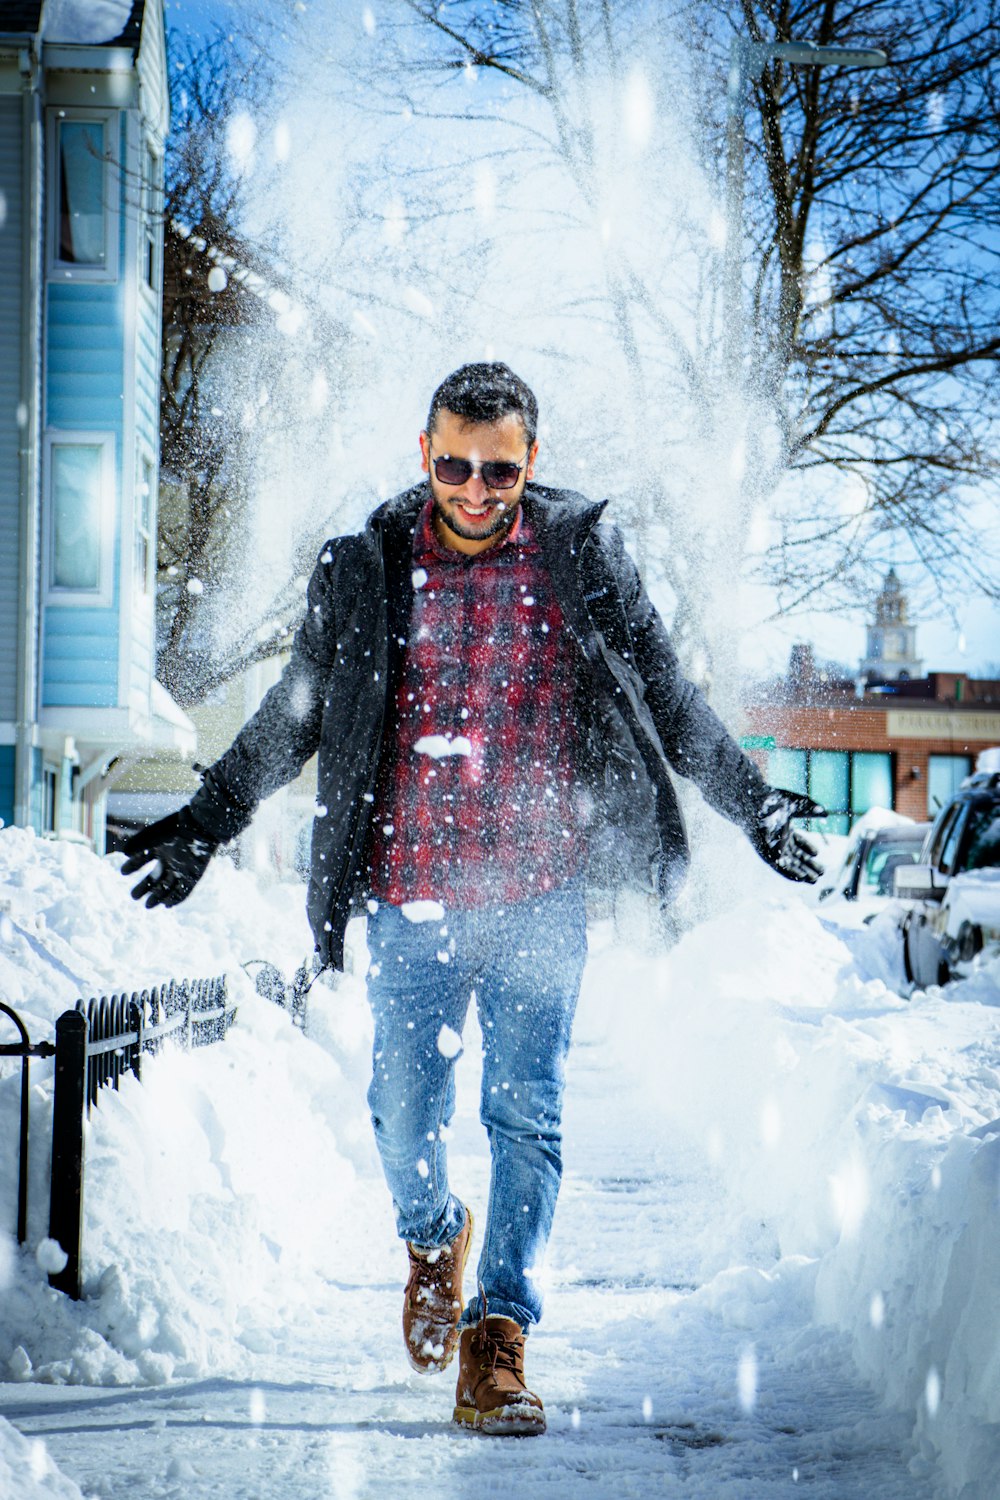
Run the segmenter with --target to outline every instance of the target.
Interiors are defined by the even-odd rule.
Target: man
[[[669,901],[687,868],[687,840],[667,766],[695,780],[710,803],[745,830],[762,857],[790,879],[812,881],[821,873],[812,844],[792,829],[792,817],[823,815],[809,799],[769,788],[680,669],[666,633],[615,530],[600,520],[604,506],[535,483],[537,404],[530,389],[502,363],[464,365],[435,391],[419,446],[425,481],[376,509],[361,533],[327,542],[309,584],[307,610],[282,677],[184,810],[132,837],[124,873],[159,863],[132,891],[150,905],[184,900],[219,844],[245,829],[259,801],[293,778],[314,752],[320,757],[308,905],[320,963],[341,968],[347,918],[367,904],[375,1060],[369,1098],[378,1147],[410,1265],[402,1312],[406,1352],[417,1370],[439,1370],[460,1350],[455,1421],[481,1432],[523,1434],[544,1431],[543,1402],[524,1384],[524,1335],[541,1314],[539,1277],[561,1177],[560,1122],[564,1067],[586,952],[585,883],[637,880]],[[470,1212],[448,1189],[445,1140],[454,1105],[454,1066],[471,994],[475,993],[484,1040],[481,1116],[490,1140],[492,1175],[476,1295],[463,1307],[463,1273],[473,1230]]]

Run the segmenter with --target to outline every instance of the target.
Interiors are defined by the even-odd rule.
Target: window
[[[954,872],[956,857],[961,838],[966,822],[965,814],[966,810],[965,806],[960,806],[958,814],[950,826],[944,844],[940,864],[941,871],[945,874],[950,874]]]
[[[931,754],[928,758],[928,814],[932,819],[942,807],[947,805],[960,787],[962,780],[971,773],[971,757],[962,755]]]
[[[135,509],[135,554],[134,559],[136,592],[145,595],[151,593],[152,583],[154,489],[155,480],[153,461],[143,454],[140,464],[140,475],[136,486]]]
[[[893,800],[892,754],[821,750],[779,749],[768,753],[768,778],[773,785],[807,794],[826,808],[829,816],[810,824],[827,833],[846,834],[863,813],[876,806],[891,808]]]
[[[928,857],[930,862],[938,869],[941,863],[941,852],[945,842],[958,819],[962,810],[962,804],[957,804],[946,811],[934,829]]]
[[[768,753],[768,777],[772,784],[788,790],[805,794],[807,790],[807,779],[808,771],[807,762],[808,752],[803,750],[776,749]]]
[[[113,436],[109,434],[48,434],[46,442],[49,507],[47,584],[50,601],[107,605],[111,601],[113,526]]]
[[[808,795],[828,809],[831,816],[827,821],[827,831],[848,832],[844,819],[849,805],[849,789],[850,769],[849,758],[847,752],[823,751],[810,752]]]
[[[159,224],[162,211],[162,193],[160,187],[160,162],[147,143],[143,147],[142,194],[139,242],[141,259],[140,274],[141,282],[153,292],[158,292],[160,276],[159,257]]]
[[[91,112],[69,115],[62,111],[50,111],[52,126],[49,162],[50,202],[50,257],[52,270],[85,280],[114,280],[117,274],[117,240],[113,207],[114,184],[111,173],[112,116]]]
[[[1000,866],[1000,804],[994,803],[973,807],[968,822],[968,834],[962,865],[963,870],[995,869]]]
[[[58,772],[55,766],[44,764],[42,778],[42,832],[55,832],[57,825],[57,808]]]
[[[893,804],[893,784],[891,755],[887,753],[869,752],[851,752],[851,791],[850,806],[853,819],[874,807],[891,809]]]

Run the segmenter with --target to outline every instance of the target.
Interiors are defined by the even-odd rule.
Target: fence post
[[[84,1158],[83,1141],[88,1019],[81,1011],[71,1010],[59,1017],[56,1024],[55,1080],[53,1108],[52,1155],[49,1236],[62,1247],[68,1258],[64,1270],[49,1274],[49,1284],[76,1300],[80,1299]]]

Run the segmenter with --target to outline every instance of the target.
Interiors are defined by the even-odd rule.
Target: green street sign
[[[774,736],[754,735],[741,736],[739,743],[741,748],[745,750],[772,750],[776,748],[776,742]]]

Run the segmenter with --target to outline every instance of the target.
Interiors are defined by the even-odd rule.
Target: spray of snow
[[[442,920],[444,916],[444,908],[442,904],[433,900],[417,900],[400,904],[400,909],[405,918],[412,923],[417,924]]]
[[[450,738],[444,735],[435,734],[418,738],[413,746],[416,751],[433,759],[438,760],[451,756],[471,756],[473,749],[471,742],[466,736],[455,736]]]

